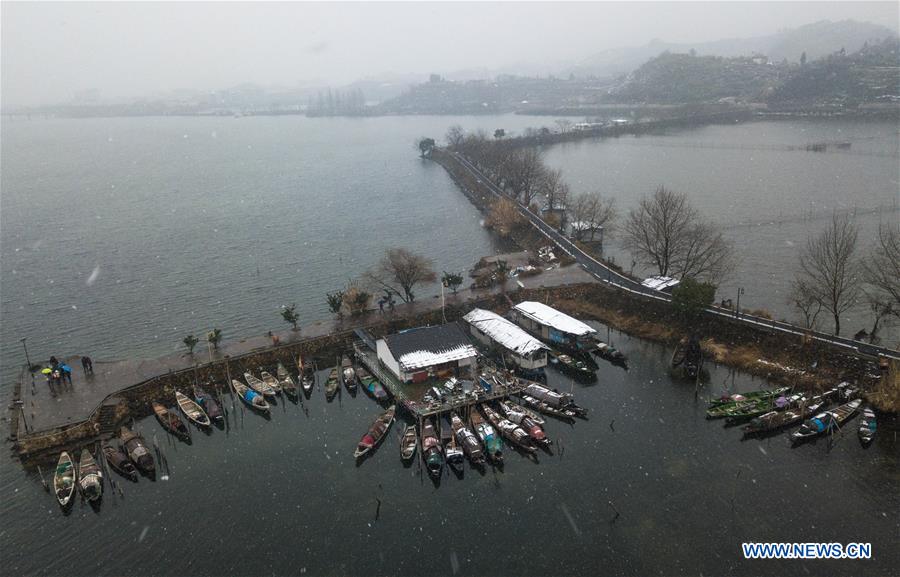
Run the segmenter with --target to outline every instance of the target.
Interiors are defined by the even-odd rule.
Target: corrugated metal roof
[[[544,325],[552,327],[562,332],[578,336],[589,334],[596,332],[592,327],[551,307],[538,302],[530,301],[523,301],[513,308],[525,316],[534,320]]]
[[[412,370],[476,356],[477,351],[463,331],[455,322],[442,325],[416,328],[385,336],[384,339],[392,354],[397,360],[403,370]]]
[[[491,311],[475,308],[462,318],[504,347],[522,356],[526,356],[538,350],[549,348],[541,342],[507,319]]]

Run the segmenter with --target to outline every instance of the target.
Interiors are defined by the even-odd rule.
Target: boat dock
[[[398,402],[412,412],[414,417],[418,420],[434,416],[438,416],[452,411],[465,414],[473,407],[478,404],[505,399],[514,394],[518,393],[524,386],[520,380],[516,380],[514,384],[494,383],[489,392],[477,387],[470,393],[461,392],[448,396],[444,402],[436,402],[426,403],[410,397],[407,386],[400,382],[378,359],[374,351],[362,341],[356,341],[354,345],[354,352],[358,361],[377,378]],[[495,367],[488,366],[484,369],[489,372],[498,372]],[[480,362],[487,362],[482,356]]]

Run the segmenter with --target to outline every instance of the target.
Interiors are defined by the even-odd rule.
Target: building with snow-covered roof
[[[469,324],[471,336],[488,346],[497,346],[502,348],[504,358],[523,369],[531,371],[541,369],[547,365],[547,346],[539,340],[535,338],[511,321],[491,311],[475,308],[462,318]]]
[[[470,377],[478,354],[476,349],[457,323],[449,323],[443,325],[420,327],[399,332],[377,340],[376,349],[378,359],[402,382],[423,382],[431,378]]]
[[[671,277],[661,276],[653,276],[655,277],[650,277],[641,282],[642,286],[663,292],[671,293],[674,288],[680,281]]]
[[[531,301],[523,301],[511,309],[510,316],[514,322],[531,334],[551,343],[571,350],[588,351],[596,345],[593,335],[597,332],[592,327],[576,319],[542,303]]]

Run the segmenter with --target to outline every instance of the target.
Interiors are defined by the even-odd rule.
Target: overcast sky
[[[199,3],[3,3],[0,7],[2,43],[2,105],[11,107],[67,101],[78,91],[96,87],[104,98],[143,96],[183,89],[212,90],[244,82],[288,86],[304,83],[337,85],[389,71],[426,73],[483,67],[496,69],[521,63],[543,64],[578,59],[608,48],[641,45],[655,38],[681,43],[761,35],[823,19],[853,19],[897,27],[898,3],[833,2],[829,3],[499,3],[380,3],[276,4],[219,2]]]

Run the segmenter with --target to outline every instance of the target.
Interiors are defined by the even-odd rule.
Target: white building
[[[680,281],[671,277],[661,276],[653,276],[655,277],[650,277],[641,282],[642,286],[666,293],[671,293],[674,288]]]
[[[589,350],[597,344],[592,337],[597,332],[592,327],[572,317],[541,303],[532,301],[525,301],[516,305],[510,312],[513,321],[528,332],[546,341],[574,350]]]
[[[488,346],[497,345],[503,348],[505,358],[523,369],[530,370],[539,369],[546,366],[548,347],[515,324],[507,319],[491,311],[475,308],[462,318],[469,324],[471,336]]]
[[[470,377],[478,353],[460,326],[455,323],[410,329],[376,340],[376,350],[378,358],[401,382],[423,382],[431,378]]]

